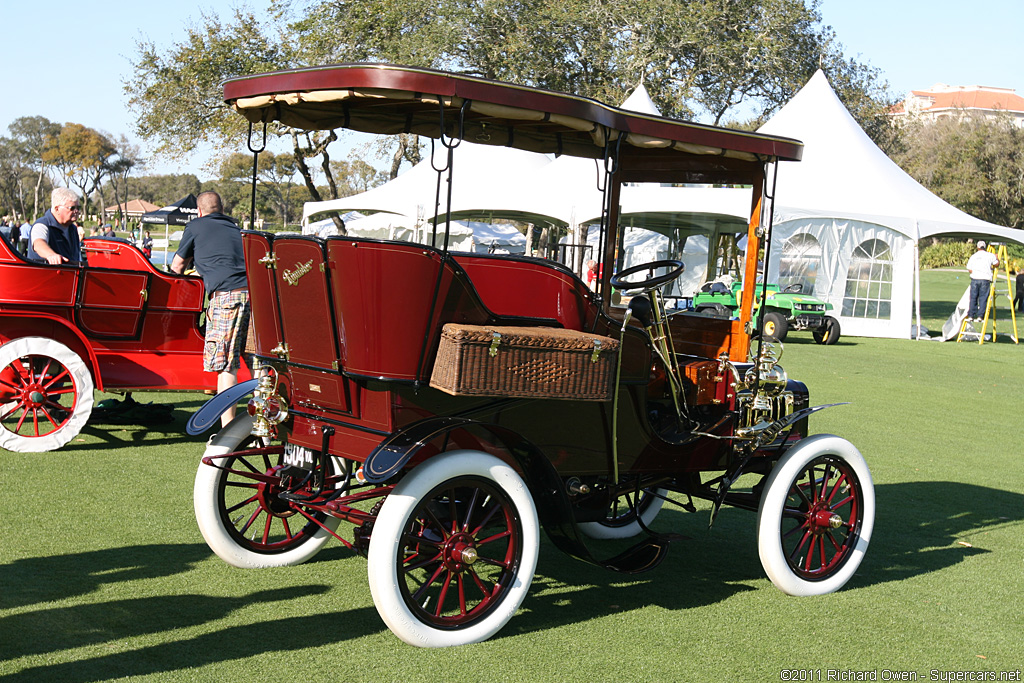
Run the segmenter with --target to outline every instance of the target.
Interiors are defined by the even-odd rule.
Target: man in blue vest
[[[29,260],[44,261],[52,265],[67,263],[75,265],[81,263],[81,252],[78,228],[74,220],[80,215],[81,209],[78,195],[68,188],[58,187],[51,192],[51,207],[32,227],[26,255]]]

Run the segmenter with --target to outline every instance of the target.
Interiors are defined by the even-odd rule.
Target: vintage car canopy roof
[[[413,133],[436,138],[440,136],[439,115],[443,103],[445,134],[479,143],[508,146],[535,152],[602,158],[608,141],[617,141],[624,132],[622,152],[647,150],[669,163],[676,157],[722,157],[743,163],[801,159],[802,144],[792,139],[698,124],[618,109],[589,98],[428,69],[382,64],[344,64],[282,71],[230,79],[224,83],[224,99],[252,123],[277,121],[292,127],[309,130],[347,129],[380,134]],[[461,135],[457,124],[461,110],[464,120]]]

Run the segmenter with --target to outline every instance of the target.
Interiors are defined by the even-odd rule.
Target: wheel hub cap
[[[479,559],[474,540],[470,534],[460,533],[451,537],[445,545],[444,552],[445,564],[450,571],[461,572],[465,571]]]
[[[263,508],[273,515],[279,517],[286,517],[294,515],[295,512],[286,501],[281,500],[278,494],[281,490],[279,486],[274,483],[260,482],[258,486],[260,502]],[[265,473],[268,477],[272,477],[275,482],[279,481],[280,471],[284,467],[280,466],[276,466],[267,470]]]
[[[828,529],[837,529],[844,525],[844,519],[838,514],[828,509],[819,509],[811,515],[811,522],[814,529],[815,533],[821,533]]]
[[[475,548],[470,547],[463,550],[461,554],[461,558],[463,562],[467,565],[471,565],[475,563],[478,558],[477,552]]]

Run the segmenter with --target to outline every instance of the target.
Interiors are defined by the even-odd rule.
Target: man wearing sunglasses
[[[74,221],[79,217],[81,209],[78,195],[68,188],[59,187],[54,189],[51,195],[51,208],[40,218],[35,223],[32,227],[27,256],[29,260],[44,261],[52,265],[59,265],[63,263],[77,264],[82,261],[78,228]]]

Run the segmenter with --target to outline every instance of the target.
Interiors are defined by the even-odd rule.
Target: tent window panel
[[[892,284],[892,253],[888,244],[878,239],[871,239],[863,242],[854,249],[848,273],[842,309],[843,316],[867,318],[881,318],[890,316]]]
[[[820,266],[822,250],[819,242],[814,236],[806,233],[801,233],[793,236],[785,242],[780,263],[779,286],[784,289],[790,286],[799,284],[803,287],[802,291],[808,293],[813,292],[817,273]]]

